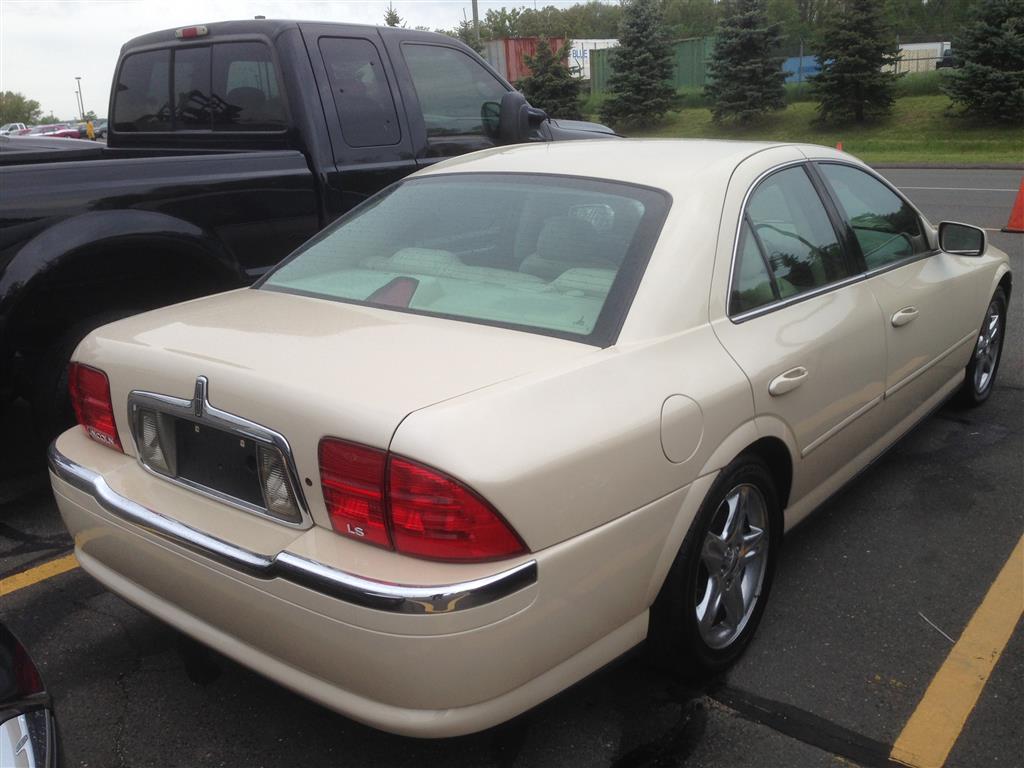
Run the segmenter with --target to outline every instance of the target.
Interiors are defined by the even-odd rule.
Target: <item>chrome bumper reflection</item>
[[[420,586],[396,584],[361,577],[286,551],[271,557],[249,551],[148,509],[114,492],[100,475],[72,461],[62,454],[53,442],[48,451],[49,468],[57,477],[90,496],[108,513],[211,559],[258,578],[281,578],[360,606],[397,613],[447,613],[479,606],[509,595],[537,581],[537,561],[530,561],[494,575],[470,581],[441,585]]]

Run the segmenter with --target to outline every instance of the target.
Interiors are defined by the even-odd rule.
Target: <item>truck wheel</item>
[[[72,355],[79,343],[93,330],[103,325],[137,313],[139,310],[123,309],[104,312],[82,320],[71,327],[55,342],[40,353],[35,366],[29,396],[37,441],[43,447],[63,431],[75,423],[75,415],[69,398],[67,369]]]

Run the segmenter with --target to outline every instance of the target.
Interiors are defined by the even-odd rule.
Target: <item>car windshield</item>
[[[405,180],[361,206],[310,242],[267,276],[257,287],[542,333],[603,346],[613,343],[634,295],[670,204],[667,193],[627,184],[564,176],[460,173]]]

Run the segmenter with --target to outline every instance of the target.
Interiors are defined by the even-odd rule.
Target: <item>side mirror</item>
[[[938,228],[939,245],[942,250],[952,254],[968,256],[980,256],[986,251],[986,236],[984,230],[974,226],[955,222],[941,222]]]
[[[502,144],[514,144],[528,141],[532,136],[533,130],[546,120],[548,116],[544,111],[530,106],[523,94],[517,91],[510,91],[505,93],[500,103],[497,140]]]

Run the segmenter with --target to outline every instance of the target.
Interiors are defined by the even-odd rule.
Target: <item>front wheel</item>
[[[986,401],[992,392],[1001,357],[1005,329],[1007,302],[1003,288],[998,288],[993,295],[985,315],[970,361],[967,366],[965,380],[957,396],[959,404],[966,407],[974,407]]]
[[[742,654],[760,621],[770,589],[781,538],[781,512],[775,483],[766,465],[756,456],[742,456],[725,469],[710,491],[698,513],[652,609],[651,641],[658,660],[683,673],[715,673],[727,667]]]

